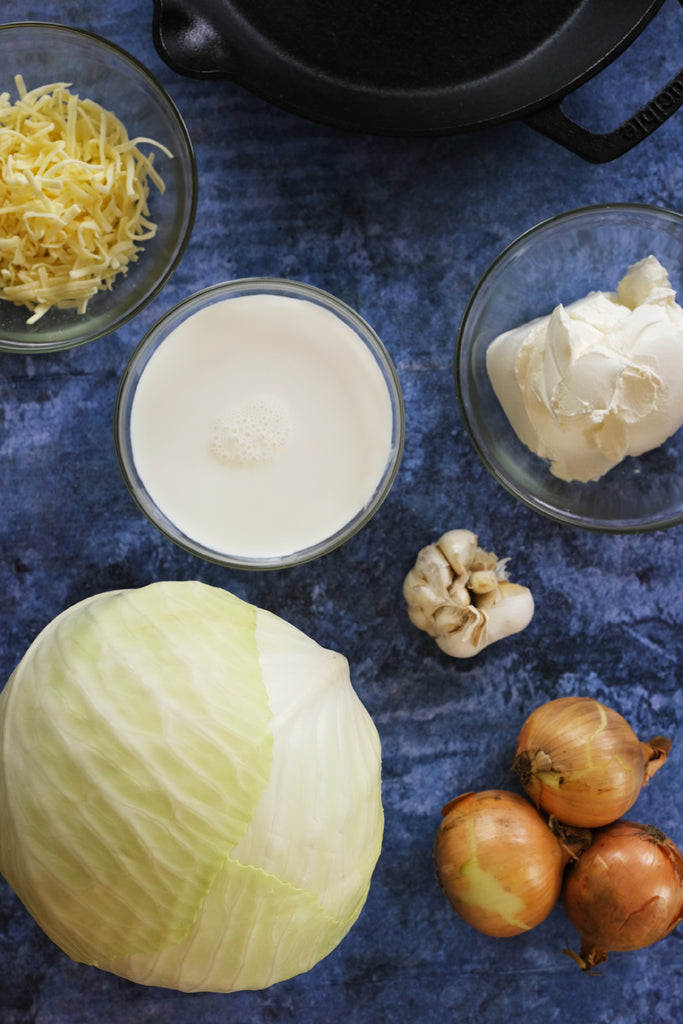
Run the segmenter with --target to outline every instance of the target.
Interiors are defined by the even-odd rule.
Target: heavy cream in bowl
[[[210,561],[242,568],[279,568],[307,561],[340,545],[371,519],[391,487],[401,458],[404,434],[403,403],[397,373],[381,341],[357,313],[328,293],[298,282],[275,279],[246,279],[213,286],[181,302],[151,329],[134,353],[121,380],[116,406],[116,447],[123,476],[141,509],[163,533],[181,546]]]

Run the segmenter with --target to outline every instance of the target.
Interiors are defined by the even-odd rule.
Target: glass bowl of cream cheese
[[[0,204],[3,214],[3,242],[0,252],[0,350],[34,354],[69,349],[110,334],[138,313],[162,290],[183,256],[193,228],[198,187],[194,147],[178,109],[160,82],[137,58],[100,36],[75,28],[39,21],[0,25],[0,141],[1,145]]]
[[[376,333],[356,311],[328,292],[302,282],[273,278],[249,278],[215,284],[184,299],[159,319],[135,349],[122,376],[115,406],[115,445],[123,478],[140,509],[167,538],[203,559],[229,567],[252,570],[281,569],[312,560],[339,547],[368,523],[389,493],[401,462],[405,429],[402,391],[392,359]]]
[[[683,216],[674,211],[638,204],[617,203],[584,207],[557,215],[534,226],[509,245],[489,266],[470,298],[459,326],[454,364],[456,391],[461,414],[476,452],[496,480],[525,505],[561,524],[600,531],[624,533],[663,529],[683,521]]]

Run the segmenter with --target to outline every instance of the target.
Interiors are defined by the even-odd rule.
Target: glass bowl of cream
[[[598,531],[624,533],[663,529],[683,521],[683,215],[648,205],[618,203],[585,207],[560,214],[533,226],[505,248],[484,273],[468,302],[459,327],[454,364],[456,391],[461,414],[474,448],[495,479],[526,506],[559,523]]]
[[[139,343],[122,375],[115,405],[115,445],[123,478],[140,509],[167,538],[203,559],[234,568],[257,570],[287,568],[327,554],[358,532],[375,515],[395,480],[403,451],[405,420],[401,387],[393,362],[377,334],[359,314],[333,295],[305,283],[275,278],[251,278],[215,284],[186,298],[162,316]]]

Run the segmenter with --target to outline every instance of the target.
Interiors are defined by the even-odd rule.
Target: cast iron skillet
[[[262,98],[309,119],[344,129],[378,135],[421,136],[452,134],[518,118],[591,162],[611,161],[639,143],[683,103],[683,70],[646,105],[611,133],[593,133],[565,117],[560,100],[615,59],[635,39],[662,6],[663,0],[155,0],[154,41],[161,56],[176,72],[195,77],[232,79]]]

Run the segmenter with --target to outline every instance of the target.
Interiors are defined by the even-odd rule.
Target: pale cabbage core
[[[382,839],[379,739],[372,721],[350,685],[347,659],[323,648],[284,621],[221,590],[198,583],[158,583],[142,589],[99,595],[63,613],[36,639],[0,696],[0,738],[3,773],[0,783],[0,869],[40,925],[70,956],[143,983],[192,990],[259,988],[309,969],[340,942],[363,907]]]

